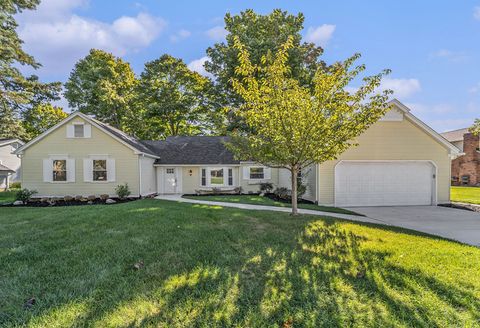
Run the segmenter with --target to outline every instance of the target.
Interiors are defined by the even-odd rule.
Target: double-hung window
[[[67,161],[65,160],[53,160],[53,174],[52,181],[57,182],[63,182],[67,181]]]
[[[249,172],[249,178],[252,180],[256,180],[260,179],[260,180],[265,178],[265,174],[264,167],[250,167]]]
[[[93,160],[93,181],[107,181],[107,160],[103,159],[99,159],[101,160]]]

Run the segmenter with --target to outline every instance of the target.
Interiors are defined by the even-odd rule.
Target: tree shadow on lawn
[[[50,254],[59,258],[57,273],[40,279],[49,287],[43,289],[38,309],[5,317],[4,324],[27,323],[40,326],[64,321],[73,326],[183,326],[308,326],[312,327],[375,326],[438,326],[479,323],[480,303],[473,290],[444,282],[417,267],[405,265],[386,247],[378,247],[382,242],[367,231],[353,232],[345,228],[346,221],[303,216],[294,218],[278,213],[274,214],[227,209],[198,208],[193,205],[172,206],[164,203],[162,207],[141,208],[143,215],[132,220],[132,214],[137,212],[126,203],[124,214],[118,217],[116,222],[102,222],[100,217],[86,224],[78,236],[71,236],[70,242],[78,242],[76,258],[85,257],[83,263],[69,261],[58,251]],[[396,228],[354,223],[361,227],[381,229],[387,233],[402,231]],[[130,265],[140,258],[145,261],[145,268],[134,272]],[[111,235],[101,244],[94,243],[105,234]],[[74,271],[66,269],[68,265],[74,266]],[[18,279],[32,279],[34,275]]]

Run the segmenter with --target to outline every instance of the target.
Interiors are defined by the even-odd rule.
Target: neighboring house
[[[461,129],[442,133],[442,136],[448,140],[463,152],[463,155],[458,157],[452,161],[451,171],[452,169],[452,185],[461,185],[476,186],[480,185],[480,145],[479,136],[476,136],[469,132],[468,128]]]
[[[0,189],[4,189],[11,183],[20,181],[21,175],[20,171],[21,161],[19,157],[12,152],[16,151],[20,146],[24,145],[23,141],[16,139],[0,139]]]
[[[261,182],[271,182],[276,186],[290,187],[290,176],[287,170],[266,167],[253,162],[239,161],[225,148],[226,137],[171,137],[161,141],[139,141],[103,123],[77,112],[16,151],[22,158],[23,175],[22,179],[23,187],[37,190],[41,196],[84,195],[114,194],[115,186],[128,182],[134,196],[145,196],[151,194],[190,194],[215,188],[227,191],[241,186],[244,192],[258,192]],[[302,181],[308,187],[304,198],[321,204],[341,206],[426,205],[449,202],[450,171],[451,159],[459,153],[458,149],[418,119],[399,101],[393,99],[391,110],[357,139],[359,146],[349,149],[336,160],[302,169]]]

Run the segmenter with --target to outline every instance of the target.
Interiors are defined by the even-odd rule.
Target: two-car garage
[[[436,172],[436,168],[431,161],[340,161],[335,168],[335,206],[390,206],[413,205],[430,205],[435,204]]]

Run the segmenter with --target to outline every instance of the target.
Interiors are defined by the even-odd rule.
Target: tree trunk
[[[298,214],[297,203],[297,182],[298,168],[294,165],[291,170],[291,199],[292,215],[296,215]]]

